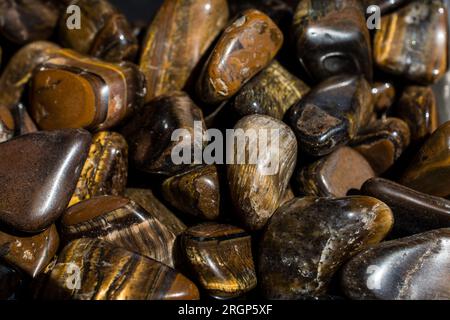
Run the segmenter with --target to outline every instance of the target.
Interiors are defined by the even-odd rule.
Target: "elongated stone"
[[[339,1],[319,0],[303,0],[299,2],[294,18],[293,29],[298,59],[311,77],[317,81],[322,81],[332,76],[344,74],[363,74],[368,80],[372,80],[372,66],[371,41],[361,1],[357,0],[343,0]]]
[[[450,288],[448,280],[450,264],[450,229],[441,229],[402,239],[386,242],[362,252],[351,260],[344,268],[341,281],[343,290],[347,296],[353,299],[386,300],[450,300]]]
[[[227,164],[227,176],[232,202],[237,214],[246,227],[252,230],[257,230],[263,228],[282,201],[295,167],[297,158],[297,142],[291,129],[279,120],[263,115],[253,115],[242,118],[236,125],[234,129],[238,132],[242,130],[247,139],[243,140],[238,138],[232,149],[233,164]]]
[[[198,280],[204,288],[211,296],[223,299],[238,297],[253,289],[257,282],[251,247],[251,237],[243,230],[229,225],[225,225],[210,223],[195,226],[187,230],[183,235],[183,243],[184,253],[192,271],[196,276]]]
[[[24,282],[24,278],[22,274],[15,269],[9,265],[5,263],[0,261],[0,288],[3,288],[0,291],[0,300],[16,300],[20,294]]]
[[[15,53],[13,57],[9,61],[0,77],[0,107],[5,107],[11,110],[18,104],[25,88],[32,76],[34,70],[38,65],[59,54],[59,46],[50,42],[42,41],[38,41],[29,44],[23,47]]]
[[[34,278],[48,265],[57,252],[59,244],[59,237],[55,225],[53,225],[41,233],[34,235],[19,235],[11,234],[6,231],[0,230],[0,259],[5,261],[28,274],[30,276]]]
[[[140,113],[135,115],[123,129],[122,132],[127,140],[129,145],[130,159],[138,169],[146,172],[167,175],[171,175],[184,170],[188,169],[194,165],[194,157],[196,148],[201,151],[203,147],[202,137],[206,130],[201,109],[195,105],[186,93],[180,92],[176,92],[169,95],[161,96],[153,100],[143,108]],[[175,147],[179,150],[190,149],[185,163],[174,163],[172,156],[172,152]],[[178,129],[181,136],[175,141],[172,140],[172,134]]]
[[[442,0],[427,0],[423,1],[411,1],[407,6],[381,18],[381,29],[376,32],[374,43],[374,55],[377,66],[387,72],[404,77],[412,81],[428,84],[434,83],[444,75],[447,69],[448,31],[447,10]]]
[[[411,165],[406,171],[401,180],[401,183],[413,189],[431,195],[445,197],[450,196],[450,167],[450,120],[437,129],[427,141],[413,160]]]
[[[233,22],[230,26],[226,28],[206,63],[201,76],[197,84],[197,92],[200,98],[205,102],[211,104],[215,104],[221,102],[230,98],[238,92],[240,88],[254,76],[268,65],[275,56],[283,43],[283,34],[271,19],[260,11],[251,9],[240,14]]]
[[[312,89],[308,95],[290,109],[287,115],[287,120],[294,131],[299,142],[299,147],[304,151],[314,156],[322,156],[330,153],[340,146],[347,143],[356,136],[359,130],[365,127],[368,123],[372,114],[373,108],[373,103],[370,86],[366,80],[361,76],[347,76],[337,76],[327,79],[316,87]]]
[[[241,116],[256,114],[264,114],[282,120],[287,110],[305,96],[309,91],[309,87],[302,81],[294,76],[276,61],[273,61],[270,65],[251,80],[242,88],[233,100],[233,106],[237,113]]]
[[[81,55],[71,50],[62,50],[57,58],[49,59],[36,70],[31,83],[31,115],[41,129],[48,130],[67,128],[84,128],[97,131],[106,130],[118,125],[139,108],[145,94],[145,82],[143,76],[134,64],[126,62],[118,64],[112,64]]]
[[[365,195],[374,197],[386,203],[392,210],[395,218],[394,233],[399,236],[408,236],[435,229],[444,228],[450,228],[450,201],[443,198],[428,195],[418,192],[389,180],[379,178],[375,178],[368,181],[362,186],[361,191]]]
[[[7,142],[0,144],[0,153],[9,155],[0,159],[0,222],[9,226],[18,231],[31,232],[37,232],[46,229],[63,213],[69,202],[74,190],[81,171],[82,166],[87,156],[91,139],[91,135],[84,130],[66,130],[47,132],[39,132],[18,137]]]
[[[210,165],[193,169],[187,172],[169,178],[164,181],[162,188],[164,198],[172,205],[179,210],[186,213],[202,219],[213,220],[217,219],[220,213],[220,187],[217,169],[214,165]]]
[[[351,146],[365,157],[375,171],[376,175],[380,175],[386,172],[400,157],[409,145],[410,143],[410,130],[408,126],[403,120],[396,118],[386,118],[375,122],[366,130],[351,142]]]
[[[39,298],[45,300],[171,300],[192,300],[199,299],[199,293],[197,287],[188,279],[173,269],[152,259],[146,258],[110,244],[102,240],[80,239],[72,242],[63,249],[55,265],[38,294]],[[74,271],[79,275],[78,279],[74,278]]]
[[[70,201],[69,206],[73,205],[79,202],[96,196],[107,195],[119,196],[123,194],[126,188],[128,171],[128,146],[126,141],[122,135],[114,132],[99,132],[93,136],[88,156],[84,165],[74,193]]]
[[[0,105],[0,143],[9,140],[14,136],[15,124],[13,117],[9,109],[4,106]]]
[[[345,197],[350,190],[355,189],[359,189],[365,182],[376,175],[369,163],[356,151],[348,147],[341,147],[329,155],[317,161],[311,165],[302,169],[296,178],[299,183],[301,193],[308,196],[331,197]]]
[[[14,0],[10,1],[0,1],[0,33],[6,38],[11,41],[22,45],[32,41],[48,39],[52,34],[57,24],[59,17],[59,9],[56,2],[52,0]]]
[[[270,221],[263,235],[260,249],[259,264],[260,283],[264,297],[271,299],[293,299],[319,297],[326,294],[332,277],[346,260],[369,245],[377,244],[387,235],[393,224],[392,212],[385,204],[373,198],[367,197],[354,197],[330,199],[308,197],[301,199],[295,199],[278,209]]]
[[[386,112],[394,103],[396,96],[396,92],[395,88],[392,83],[386,82],[375,82],[372,87],[372,93],[374,100],[374,107],[377,112]]]
[[[433,91],[431,87],[410,86],[405,89],[395,110],[398,117],[404,120],[410,128],[412,141],[417,142],[421,142],[432,134],[437,128],[439,124],[439,117],[436,104],[436,99]]]
[[[65,47],[73,49],[83,54],[90,55],[108,61],[116,62],[124,60],[128,60],[132,61],[136,55],[138,50],[138,42],[125,16],[122,14],[106,0],[78,0],[71,3],[78,6],[82,19],[79,28],[68,28],[67,24],[74,12],[65,13],[60,21],[59,30],[59,37],[61,42]]]
[[[225,26],[228,20],[228,6],[226,0],[165,0],[159,10],[148,30],[140,59],[140,67],[147,79],[147,90],[146,103],[155,97],[173,92],[182,90],[186,84],[192,72],[206,51]]]

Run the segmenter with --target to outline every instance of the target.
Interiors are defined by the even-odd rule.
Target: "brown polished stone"
[[[87,156],[91,139],[91,135],[84,130],[71,130],[66,130],[47,132],[39,132],[22,136],[0,144],[0,153],[9,155],[0,159],[0,222],[9,226],[18,231],[31,232],[36,232],[44,230],[49,226],[60,216],[67,206],[73,193],[84,162]]]
[[[5,261],[28,274],[30,276],[34,278],[48,265],[57,252],[59,244],[59,237],[55,225],[53,225],[41,233],[34,235],[21,235],[11,234],[7,231],[0,230],[0,259]]]
[[[374,106],[376,111],[382,113],[387,111],[394,103],[396,96],[396,92],[395,88],[392,83],[386,82],[377,82],[372,85],[372,93],[374,100]]]
[[[172,206],[185,213],[202,219],[213,220],[217,219],[220,213],[220,187],[217,169],[214,164],[209,166],[203,166],[169,178],[164,181],[162,188],[163,196]]]
[[[307,96],[289,110],[287,116],[287,120],[294,131],[299,142],[299,148],[304,151],[314,156],[322,156],[330,153],[340,146],[347,143],[356,136],[358,132],[367,125],[370,120],[373,109],[373,100],[369,83],[361,76],[348,76],[344,75],[330,78],[326,80],[311,90]]]
[[[232,164],[227,164],[227,176],[232,202],[238,216],[247,228],[253,230],[258,230],[263,228],[282,201],[295,167],[297,159],[297,142],[291,129],[281,121],[265,115],[253,115],[242,118],[235,126],[235,130],[242,130],[249,139],[237,139],[239,143],[234,143],[232,159]]]
[[[212,296],[221,299],[225,299],[238,297],[250,291],[256,286],[257,280],[252,254],[251,241],[251,237],[244,230],[228,225],[210,223],[206,223],[189,228],[183,235],[183,248],[186,259],[193,273],[206,291]]]
[[[261,12],[256,10],[247,10],[239,15],[233,22],[223,33],[206,63],[202,74],[197,84],[197,92],[200,98],[205,102],[211,104],[215,104],[228,99],[235,95],[243,85],[270,63],[280,49],[283,42],[283,34],[270,18]]]
[[[297,50],[297,58],[313,80],[322,81],[332,76],[344,74],[363,74],[368,80],[372,79],[373,72],[372,67],[371,41],[365,18],[363,6],[359,0],[342,0],[338,1],[322,0],[301,0],[298,5],[294,18],[293,28],[295,45]]]
[[[296,299],[320,297],[326,294],[332,277],[338,270],[341,265],[352,256],[366,247],[380,242],[391,229],[393,222],[392,212],[385,204],[373,198],[367,197],[353,197],[333,199],[307,197],[302,199],[295,199],[278,209],[268,224],[264,232],[260,248],[259,265],[259,279],[264,297],[270,299]]]
[[[448,15],[447,10],[442,0],[417,0],[411,2],[403,8],[381,18],[381,29],[377,30],[374,42],[374,55],[377,66],[385,71],[405,78],[409,80],[426,84],[434,83],[442,77],[447,70],[448,23],[447,19]]]
[[[450,196],[450,121],[444,124],[435,131],[431,137],[427,140],[406,171],[401,180],[401,183],[411,188],[424,193],[436,196],[446,197]]]
[[[364,182],[375,176],[373,169],[363,156],[351,148],[347,147],[341,147],[329,155],[317,161],[311,165],[302,169],[296,178],[299,183],[301,193],[308,196],[331,197],[343,197],[347,195],[348,191],[355,189],[360,189]]]
[[[344,292],[349,298],[363,300],[450,300],[449,272],[450,268],[450,229],[441,229],[410,237],[382,243],[358,254],[343,269],[341,285]]]
[[[146,103],[155,97],[183,89],[192,72],[206,51],[228,22],[228,6],[226,0],[165,0],[161,6],[156,16],[148,29],[146,38],[144,42],[140,62],[140,67],[147,80],[147,90]]]
[[[194,300],[199,299],[199,293],[197,287],[188,279],[173,269],[154,260],[140,256],[124,249],[112,245],[102,240],[80,239],[72,242],[63,249],[54,267],[38,293],[39,298],[45,300],[184,300]],[[77,273],[80,277],[78,282],[76,277]]]
[[[409,145],[410,143],[410,131],[408,126],[403,120],[396,118],[385,118],[375,122],[367,129],[351,142],[351,146],[365,157],[372,167],[377,175],[385,173],[400,157]]]
[[[115,64],[105,62],[81,55],[71,50],[63,50],[58,57],[49,59],[36,70],[32,80],[30,97],[31,107],[30,111],[33,118],[41,129],[48,130],[67,128],[84,128],[97,131],[106,130],[119,124],[139,108],[145,94],[145,81],[143,76],[134,64],[126,62]]]
[[[70,201],[69,207],[79,202],[96,196],[107,195],[113,195],[118,196],[123,195],[127,184],[128,166],[128,145],[122,135],[114,132],[99,132],[93,136],[88,156],[84,165],[74,193]]]
[[[196,106],[186,93],[180,92],[175,92],[169,95],[160,96],[144,106],[144,108],[129,121],[122,131],[129,144],[130,160],[139,169],[146,172],[167,175],[171,175],[184,170],[188,169],[193,166],[194,162],[193,158],[195,149],[203,150],[203,143],[202,139],[195,139],[195,135],[201,138],[206,129],[203,119],[203,114],[200,108]],[[188,154],[186,163],[175,164],[172,159],[172,150],[177,147],[179,153],[186,148],[193,155]],[[172,141],[172,135],[176,129],[180,129],[181,136],[178,136],[178,140]],[[202,124],[197,129],[195,124]]]

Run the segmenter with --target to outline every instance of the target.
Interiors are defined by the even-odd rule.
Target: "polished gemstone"
[[[223,299],[238,297],[253,289],[257,282],[251,247],[251,237],[244,230],[228,225],[210,223],[206,223],[189,228],[183,235],[183,248],[185,256],[190,267],[200,283],[207,292],[212,296]]]
[[[84,165],[74,193],[70,201],[69,206],[92,197],[104,195],[113,195],[118,196],[123,195],[127,184],[128,164],[128,146],[123,136],[117,133],[104,131],[96,134],[93,137],[88,156]]]
[[[375,110],[382,113],[387,111],[394,103],[396,96],[396,92],[395,88],[392,83],[386,82],[377,82],[372,85],[372,93],[374,101]]]
[[[87,131],[83,130],[68,129],[59,131],[45,132],[39,132],[18,137],[4,143],[0,144],[0,154],[9,155],[0,159],[0,222],[9,226],[18,231],[33,232],[42,231],[51,225],[63,212],[67,206],[73,193],[83,165],[88,153],[91,136]]]
[[[366,6],[368,7],[372,5],[377,5],[380,9],[382,14],[392,11],[410,2],[410,0],[364,0]]]

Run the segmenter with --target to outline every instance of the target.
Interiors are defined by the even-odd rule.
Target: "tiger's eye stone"
[[[0,105],[0,143],[11,139],[14,135],[15,124],[14,121],[13,116],[10,111],[9,109],[4,106]]]
[[[344,293],[352,299],[369,300],[450,300],[449,272],[450,266],[450,229],[441,229],[401,239],[382,243],[362,252],[351,260],[343,269],[341,284]]]
[[[408,3],[411,0],[364,0],[366,7],[373,5],[377,5],[380,9],[382,14],[384,14],[392,11]]]
[[[183,235],[183,246],[186,259],[190,267],[200,283],[211,296],[223,299],[234,298],[240,296],[253,289],[256,285],[257,281],[251,247],[251,237],[244,230],[228,225],[210,223],[206,223],[189,228]]]
[[[283,35],[281,31],[270,18],[260,11],[251,9],[244,12],[237,17],[230,26],[227,27],[219,40],[205,65],[203,72],[197,84],[197,92],[200,98],[205,102],[211,104],[215,104],[221,102],[230,98],[237,93],[242,86],[271,62],[281,47],[283,42]]]
[[[372,167],[377,175],[385,173],[400,157],[410,143],[410,131],[408,126],[403,120],[396,118],[385,118],[387,119],[378,120],[351,142],[351,146],[365,157]]]
[[[23,270],[25,272],[30,276],[34,278],[48,265],[57,252],[59,244],[59,237],[55,225],[53,225],[41,233],[33,235],[21,235],[11,234],[5,230],[0,230],[0,258],[19,269]]]
[[[156,261],[136,254],[101,240],[81,239],[72,242],[65,247],[59,256],[56,264],[52,270],[38,295],[40,299],[49,300],[163,300],[194,300],[199,299],[199,293],[197,287],[188,279],[170,267]],[[79,281],[74,277],[74,269],[78,271]],[[74,286],[67,286],[68,282]]]
[[[60,48],[55,44],[44,41],[38,41],[29,44],[19,49],[9,61],[0,77],[0,107],[5,107],[11,110],[18,104],[22,96],[24,90],[30,79],[35,68],[40,64],[46,61],[52,57],[57,56]]]
[[[16,300],[18,295],[21,291],[22,285],[24,281],[22,274],[9,265],[1,261],[0,262],[0,288],[3,290],[0,290],[0,300]]]
[[[14,118],[15,126],[15,132],[18,136],[26,134],[31,133],[37,132],[38,130],[35,123],[34,122],[28,112],[25,105],[21,103],[20,103],[12,110],[12,114]]]
[[[302,169],[299,173],[297,177],[300,187],[301,193],[305,195],[324,197],[343,197],[347,195],[348,191],[355,189],[359,189],[365,182],[376,175],[369,163],[356,151],[348,147],[341,147],[329,155],[317,161],[311,165]]]
[[[99,132],[93,136],[88,156],[83,168],[74,193],[70,201],[69,207],[79,202],[96,196],[107,195],[123,195],[127,184],[128,166],[128,146],[126,141],[122,135],[114,132]]]
[[[80,8],[80,13],[82,17],[80,28],[68,29],[67,22],[73,14],[72,12],[65,14],[60,21],[59,30],[59,38],[64,47],[71,48],[83,54],[90,55],[108,61],[116,62],[124,60],[133,60],[138,50],[138,43],[126,18],[113,6],[106,0],[79,0],[71,2]]]
[[[234,108],[240,116],[256,114],[264,114],[282,120],[287,110],[305,96],[309,91],[309,87],[302,81],[294,76],[276,61],[273,61],[270,65],[251,80],[241,89],[232,102]]]
[[[31,232],[37,232],[46,229],[60,216],[67,206],[73,193],[83,165],[88,153],[91,136],[87,131],[70,129],[66,130],[47,132],[39,132],[21,136],[0,144],[0,154],[9,156],[0,158],[0,222],[9,226],[18,231]]]
[[[135,115],[127,125],[123,128],[122,132],[128,141],[131,161],[135,164],[138,169],[150,173],[154,173],[166,175],[171,175],[192,167],[194,151],[192,154],[192,164],[187,163],[175,164],[172,160],[172,151],[176,147],[181,149],[185,147],[192,151],[197,148],[203,150],[203,140],[199,146],[194,136],[194,133],[200,137],[205,133],[205,125],[203,119],[203,114],[200,108],[196,106],[186,93],[180,92],[176,92],[169,95],[160,96],[144,106],[140,113]],[[173,131],[178,129],[182,134],[181,141],[173,141],[172,137]]]
[[[412,141],[418,142],[422,141],[431,135],[437,128],[439,124],[439,118],[436,103],[436,99],[433,91],[430,87],[410,86],[405,89],[399,102],[396,108],[396,112],[397,116],[405,121],[408,125],[411,131],[411,137]]]
[[[59,10],[54,0],[10,0],[8,1],[0,1],[0,34],[9,40],[22,45],[29,42],[48,39],[52,34],[59,18]]]
[[[233,143],[232,164],[227,163],[227,176],[232,202],[238,216],[245,226],[252,230],[262,229],[275,211],[280,205],[286,191],[297,161],[297,142],[294,134],[290,128],[282,122],[274,118],[263,115],[253,115],[242,118],[235,126],[235,132],[242,131],[248,139],[237,139],[239,143]]]
[[[365,195],[374,197],[386,203],[392,210],[395,218],[394,233],[399,236],[408,236],[435,229],[444,228],[450,228],[450,201],[443,198],[431,196],[413,190],[391,181],[380,178],[375,178],[366,182],[361,189],[362,193]]]
[[[296,299],[318,297],[326,295],[332,277],[343,263],[366,246],[378,243],[385,237],[392,227],[393,219],[391,210],[383,203],[373,198],[367,197],[354,197],[331,199],[307,197],[302,199],[295,199],[278,209],[269,222],[263,235],[260,249],[259,264],[259,279],[264,297],[270,299]]]
[[[427,84],[434,83],[444,75],[447,69],[448,24],[447,19],[447,10],[442,0],[412,1],[403,8],[381,18],[381,29],[376,32],[374,43],[374,55],[377,66],[387,72],[404,77],[412,81]]]
[[[307,96],[289,110],[287,118],[296,135],[299,142],[299,147],[304,151],[314,156],[322,156],[330,153],[340,146],[345,144],[355,137],[359,130],[368,124],[373,110],[373,103],[370,84],[361,76],[336,76],[326,80],[311,90]]]
[[[147,79],[147,90],[146,103],[155,97],[173,92],[183,90],[192,72],[206,51],[227,23],[229,14],[227,0],[165,0],[149,28],[144,43],[140,60],[140,67]]]
[[[143,76],[134,64],[126,62],[118,64],[112,64],[81,55],[71,50],[63,50],[59,57],[48,60],[37,69],[33,77],[31,87],[31,113],[38,126],[44,130],[50,130],[64,128],[83,128],[100,131],[105,130],[118,125],[140,107],[143,98],[145,94],[145,81]]]
[[[363,6],[360,0],[343,0],[339,1],[319,0],[303,0],[299,2],[294,18],[293,30],[298,59],[313,80],[320,82],[334,75],[347,74],[363,74],[370,81],[373,75],[372,66],[371,41],[365,18]]]
[[[96,238],[105,240],[115,245],[156,260],[173,267],[177,252],[176,251],[175,242],[177,235],[167,228],[158,218],[155,214],[146,211],[140,206],[134,202],[125,198],[113,196],[102,196],[83,201],[69,208],[64,214],[62,220],[62,237],[66,244],[74,239],[83,238]]]
[[[395,88],[392,83],[386,82],[375,82],[372,87],[372,93],[374,100],[374,106],[376,111],[381,113],[387,111],[394,103],[396,96],[396,92]]]
[[[401,180],[402,184],[418,191],[428,194],[436,196],[446,197],[450,196],[450,167],[450,121],[439,127],[425,143],[417,155],[412,162],[411,166],[407,169]]]
[[[193,169],[187,172],[169,178],[165,180],[162,186],[163,197],[172,205],[179,210],[185,213],[202,219],[213,220],[217,219],[220,213],[220,187],[218,174],[216,166],[212,165]]]

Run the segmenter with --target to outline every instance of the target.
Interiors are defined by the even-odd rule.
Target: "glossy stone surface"
[[[450,120],[437,129],[433,134],[425,143],[419,152],[413,160],[411,165],[406,171],[401,180],[401,183],[411,188],[424,193],[437,196],[446,197],[450,196],[450,167]]]
[[[307,96],[289,110],[287,117],[289,123],[296,135],[299,142],[299,147],[304,151],[314,156],[322,156],[330,153],[338,147],[347,143],[356,136],[359,130],[369,122],[373,109],[371,90],[369,83],[361,76],[336,76],[326,80],[311,90]]]
[[[19,49],[9,61],[0,77],[0,107],[5,107],[11,110],[18,104],[25,88],[29,81],[35,68],[42,63],[53,57],[58,55],[60,49],[58,45],[44,41],[38,41],[29,44]]]
[[[450,201],[440,197],[436,197],[424,194],[403,186],[392,181],[380,178],[375,178],[366,182],[360,190],[365,195],[374,197],[386,203],[392,210],[395,218],[394,233],[401,236],[408,236],[435,229],[444,228],[450,228]]]
[[[246,84],[239,92],[233,100],[232,104],[236,112],[241,116],[256,114],[264,114],[282,120],[287,110],[305,96],[309,91],[309,87],[302,81],[293,75],[280,64],[274,60],[267,68],[262,71]]]
[[[220,187],[217,169],[215,165],[211,165],[193,169],[187,172],[169,178],[165,180],[162,186],[163,195],[167,202],[179,210],[185,213],[202,219],[213,220],[217,219],[220,213]]]
[[[356,256],[344,267],[341,281],[343,290],[347,296],[354,299],[387,300],[450,300],[449,274],[450,262],[450,229],[440,229],[402,239],[386,242],[365,251]]]
[[[200,108],[198,108],[185,92],[176,92],[169,95],[161,96],[153,100],[148,104],[137,114],[130,120],[122,131],[129,144],[130,159],[140,170],[151,173],[170,175],[186,169],[192,166],[192,164],[174,164],[171,156],[173,148],[177,147],[181,149],[184,146],[192,151],[193,158],[195,148],[203,150],[203,141],[194,138],[195,126],[195,121],[202,125],[196,134],[201,137],[206,129],[203,120],[203,114]],[[171,139],[173,132],[177,129],[182,129],[183,134],[179,140],[175,141]]]
[[[430,87],[410,86],[404,90],[396,109],[396,115],[407,123],[411,131],[411,139],[415,142],[420,142],[429,137],[437,128],[439,124],[439,117],[437,108],[435,95]]]
[[[372,93],[374,100],[374,107],[377,112],[386,112],[394,103],[396,96],[396,92],[395,88],[392,83],[386,82],[377,82],[372,85]]]
[[[177,235],[167,228],[152,212],[148,212],[140,206],[134,202],[125,198],[113,196],[102,196],[83,201],[70,208],[64,213],[62,221],[62,237],[66,243],[72,240],[80,238],[96,238],[105,240],[115,245],[156,260],[165,264],[173,267],[177,253],[175,242]]]
[[[302,169],[296,177],[299,183],[301,193],[305,195],[324,197],[343,197],[347,195],[348,191],[355,189],[360,189],[364,182],[375,176],[373,169],[363,156],[351,148],[347,147],[341,147],[329,155]]]
[[[0,291],[0,300],[15,300],[20,292],[24,280],[22,274],[10,266],[4,263],[5,262],[0,262],[0,288],[3,288]]]
[[[279,120],[263,115],[255,115],[242,118],[235,126],[235,130],[241,129],[251,137],[253,132],[254,136],[245,142],[242,141],[234,144],[233,153],[234,164],[227,164],[227,175],[229,188],[233,205],[238,216],[245,226],[252,230],[259,230],[264,226],[281,203],[295,167],[297,159],[297,142],[291,129]]]
[[[118,196],[123,194],[126,188],[128,172],[128,146],[126,141],[123,136],[117,133],[104,131],[98,133],[93,136],[88,157],[85,162],[74,193],[70,201],[69,206],[73,205],[79,202],[96,196],[107,195],[113,195]]]
[[[377,66],[387,72],[404,77],[409,80],[426,84],[434,83],[444,75],[447,69],[448,32],[447,11],[442,0],[419,0],[411,2],[403,8],[381,18],[381,29],[376,32],[374,43],[374,55]]]
[[[53,225],[41,233],[34,235],[19,235],[11,234],[0,229],[0,259],[10,264],[23,271],[33,278],[37,276],[50,262],[57,252],[59,244],[59,237],[55,225]]]
[[[268,65],[275,56],[283,43],[283,34],[271,19],[260,11],[250,9],[242,13],[235,19],[231,25],[226,28],[219,40],[205,65],[203,72],[197,84],[197,92],[200,98],[205,102],[211,104],[215,104],[221,102],[230,98],[238,92],[240,88],[254,76]]]
[[[14,0],[12,1],[0,1],[0,34],[9,40],[18,44],[23,44],[37,40],[44,40],[49,38],[52,34],[59,18],[59,10],[54,0]]]
[[[313,80],[322,81],[332,76],[343,74],[363,74],[368,80],[372,80],[372,66],[371,43],[369,32],[366,23],[363,7],[360,0],[344,0],[340,1],[318,0],[303,0],[299,2],[295,13],[293,26],[294,38],[298,59]]]
[[[396,118],[385,118],[375,122],[367,129],[351,142],[351,146],[365,157],[372,167],[377,175],[383,174],[395,163],[410,144],[410,130],[408,126],[403,120]]]
[[[40,290],[39,298],[45,300],[161,300],[184,300],[199,299],[199,293],[197,287],[188,279],[176,271],[154,260],[143,257],[118,247],[113,246],[103,240],[80,239],[72,242],[65,247],[59,256],[56,264]],[[76,281],[74,277],[74,270],[79,270],[80,282]],[[69,289],[67,283],[72,284],[74,289]]]
[[[13,116],[8,108],[5,107],[0,105],[0,143],[6,141],[10,139],[14,136],[15,123],[14,122]]]
[[[244,230],[228,225],[208,223],[195,226],[188,229],[183,235],[183,247],[185,256],[190,267],[200,283],[211,296],[224,299],[237,297],[251,290],[255,287],[257,282],[251,247],[251,237]]]
[[[18,137],[7,142],[0,144],[0,154],[7,154],[9,157],[2,157],[0,161],[0,222],[9,226],[18,231],[35,232],[43,230],[52,224],[62,213],[67,206],[74,190],[84,162],[87,156],[91,139],[91,135],[87,131],[74,129],[48,132],[39,132]]]
[[[126,62],[118,64],[112,64],[81,55],[71,50],[63,50],[57,58],[49,59],[36,70],[31,83],[31,107],[30,111],[33,118],[39,127],[44,130],[50,130],[66,128],[84,128],[97,131],[106,130],[119,124],[139,108],[145,94],[144,78],[136,65]]]
[[[80,9],[80,14],[83,18],[79,28],[68,29],[67,22],[73,14],[72,12],[64,14],[60,20],[59,31],[59,38],[64,47],[71,48],[83,54],[90,55],[108,61],[116,62],[124,60],[133,60],[138,50],[138,42],[132,31],[132,29],[127,20],[119,11],[106,0],[77,0],[76,4]]]
[[[147,90],[146,103],[155,97],[173,92],[182,90],[186,84],[192,72],[206,51],[228,22],[228,6],[226,0],[199,0],[195,1],[185,0],[165,0],[151,24],[147,32],[140,59],[140,67],[147,79]]]
[[[308,197],[301,199],[295,199],[278,209],[268,224],[263,236],[260,248],[259,265],[259,279],[264,297],[270,299],[296,299],[318,297],[325,295],[332,277],[343,263],[366,246],[378,243],[385,237],[392,227],[393,219],[391,210],[383,203],[373,198],[367,197],[353,197],[334,199],[329,199]]]
[[[383,14],[390,12],[410,2],[410,0],[364,0],[366,7],[367,7],[371,5],[376,5],[380,7],[381,11],[382,15]]]

